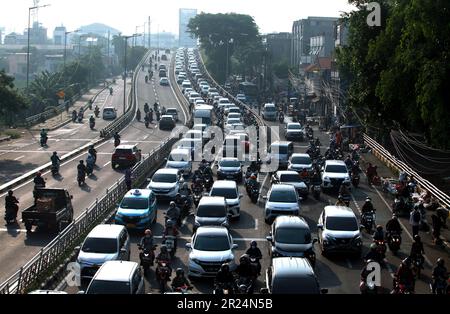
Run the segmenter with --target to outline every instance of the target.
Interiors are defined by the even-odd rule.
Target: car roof
[[[291,158],[298,157],[307,157],[311,159],[309,154],[301,153],[296,153],[292,154]]]
[[[125,261],[106,261],[100,268],[95,275],[94,280],[113,281],[120,281],[118,282],[124,281],[128,282],[132,276],[135,269],[140,266],[135,262]]]
[[[127,192],[127,194],[123,197],[126,198],[148,198],[151,194],[152,191],[149,189],[134,189],[134,190]]]
[[[276,229],[277,228],[282,227],[295,227],[305,229],[310,229],[308,224],[303,217],[282,215],[284,216],[278,216],[275,220]]]
[[[98,225],[88,234],[87,238],[105,238],[109,239],[114,238],[118,238],[119,234],[124,230],[124,226],[120,225],[110,224],[100,224],[102,225]]]
[[[137,146],[135,145],[120,145],[115,149],[132,149]]]
[[[201,226],[203,227],[199,227],[196,231],[196,235],[227,235],[230,233],[229,232],[227,228],[222,226]]]
[[[344,165],[345,167],[345,162],[341,160],[326,160],[325,163],[325,165]]]
[[[271,189],[272,191],[283,190],[292,190],[290,191],[294,190],[295,192],[295,187],[291,185],[283,184],[276,184],[272,185]]]
[[[164,169],[160,169],[155,173],[162,174],[160,173],[165,174],[178,174],[179,172],[179,170],[178,169],[162,168]]]
[[[294,277],[298,277],[315,276],[314,272],[307,258],[295,257],[280,257],[272,259],[273,271],[273,276]]]
[[[350,217],[357,218],[351,208],[344,206],[327,206],[324,208],[325,214],[328,217]]]
[[[205,196],[200,199],[199,207],[201,205],[226,205],[226,202],[224,197],[220,197],[216,196],[213,197],[209,196]]]
[[[231,188],[236,189],[237,187],[237,185],[235,181],[227,180],[221,180],[214,182],[213,187],[214,188]]]

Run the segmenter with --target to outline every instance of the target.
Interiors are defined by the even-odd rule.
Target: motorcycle
[[[176,237],[174,236],[165,236],[163,240],[163,244],[165,244],[170,255],[172,259],[174,258],[176,251],[175,243]]]
[[[389,249],[393,252],[394,255],[397,254],[397,253],[400,249],[402,238],[401,240],[401,235],[397,233],[392,233],[388,235],[387,240]]]
[[[90,129],[93,130],[94,130],[95,125],[95,121],[90,121]]]
[[[321,189],[321,185],[319,184],[317,184],[312,186],[313,193],[313,197],[317,200],[321,199],[320,198]]]
[[[166,290],[166,283],[171,280],[170,279],[171,271],[168,265],[168,261],[158,261],[158,264],[156,270],[156,278],[158,282],[160,287],[161,293],[164,293]]]
[[[147,275],[150,267],[153,266],[154,262],[155,255],[154,252],[157,246],[158,245],[154,245],[152,249],[145,249],[140,245],[138,245],[138,249],[141,251],[140,256],[140,263],[143,268],[144,271],[144,275]]]
[[[375,214],[372,210],[371,212],[364,212],[361,217],[361,225],[364,226],[364,227],[368,233],[371,233],[374,225],[375,219]]]

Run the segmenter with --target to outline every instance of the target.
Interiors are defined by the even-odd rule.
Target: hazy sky
[[[341,11],[349,11],[354,8],[348,4],[348,0],[226,0],[219,1],[215,0],[127,0],[120,1],[111,0],[38,0],[40,5],[49,4],[51,6],[39,9],[39,21],[49,30],[47,35],[52,36],[54,27],[64,24],[70,32],[80,26],[96,22],[106,24],[117,29],[125,34],[134,34],[136,25],[143,25],[150,15],[152,19],[152,34],[157,30],[178,33],[178,8],[195,8],[198,12],[219,13],[225,13],[232,12],[246,14],[253,16],[262,33],[274,32],[291,31],[293,21],[310,16],[327,16],[338,17]],[[7,33],[14,31],[21,33],[27,28],[28,8],[33,6],[33,0],[0,0],[0,27],[5,27]]]

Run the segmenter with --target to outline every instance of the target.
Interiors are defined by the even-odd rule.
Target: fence
[[[384,162],[390,167],[395,169],[400,172],[404,172],[409,175],[413,175],[418,182],[419,183],[419,187],[428,191],[444,206],[447,208],[450,208],[450,197],[435,186],[427,180],[423,178],[416,172],[404,162],[391,155],[386,149],[370,137],[364,133],[364,138],[365,144],[371,148],[374,155],[378,158]]]

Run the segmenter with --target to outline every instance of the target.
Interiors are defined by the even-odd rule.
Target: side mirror
[[[234,250],[238,248],[238,245],[237,244],[233,244],[232,249]]]
[[[187,243],[186,242],[185,247],[187,250],[191,250],[192,248],[192,244],[191,243]]]
[[[266,239],[268,242],[273,242],[273,237],[271,236],[267,236]]]
[[[328,289],[321,289],[321,294],[328,294]]]
[[[269,289],[267,288],[261,288],[260,291],[261,294],[269,294]]]
[[[317,228],[321,230],[323,230],[323,224],[317,224]]]

